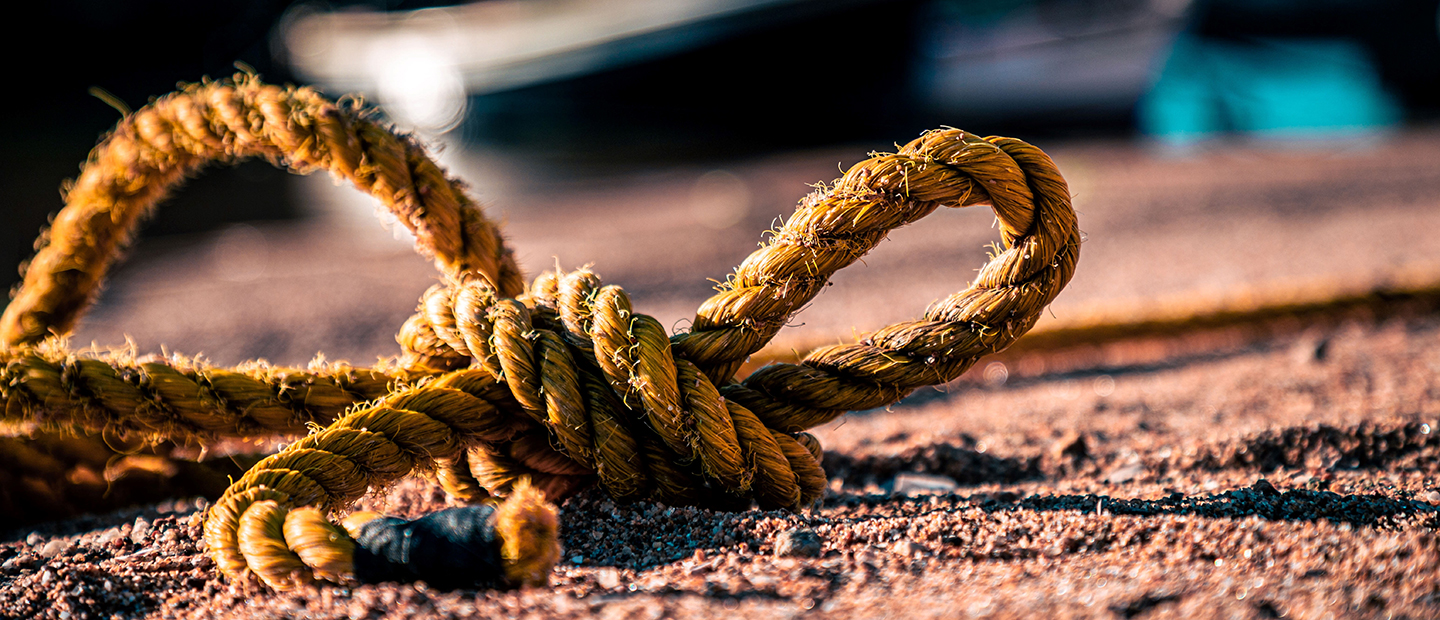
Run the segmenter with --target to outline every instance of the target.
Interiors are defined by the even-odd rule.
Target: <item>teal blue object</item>
[[[1183,145],[1230,131],[1261,137],[1288,140],[1349,138],[1375,133],[1401,122],[1401,107],[1383,87],[1373,64],[1359,44],[1344,39],[1264,39],[1235,42],[1200,38],[1188,34],[1179,36],[1155,86],[1141,99],[1138,112],[1141,130],[1168,143]]]

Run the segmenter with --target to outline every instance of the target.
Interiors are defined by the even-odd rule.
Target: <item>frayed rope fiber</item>
[[[540,583],[559,554],[554,538],[554,511],[536,496],[555,501],[594,483],[618,499],[738,509],[752,507],[799,509],[818,500],[826,485],[819,442],[805,430],[851,411],[893,404],[918,387],[946,383],[1025,333],[1074,274],[1081,241],[1067,186],[1050,158],[1025,142],[949,129],[928,132],[893,153],[875,154],[804,198],[795,212],[703,302],[688,332],[670,336],[654,318],[634,311],[627,293],[586,270],[541,274],[527,292],[498,231],[414,143],[306,89],[280,89],[241,75],[234,81],[190,86],[134,113],[96,149],[0,327],[6,341],[18,347],[70,329],[136,215],[106,216],[111,207],[139,215],[168,187],[207,160],[259,155],[296,170],[326,168],[374,194],[416,232],[421,251],[433,255],[444,276],[400,330],[401,358],[367,371],[395,377],[386,394],[359,406],[255,465],[216,501],[205,522],[205,537],[222,571],[236,578],[252,573],[279,589],[318,577],[343,580],[354,574],[354,539],[317,509],[338,512],[365,493],[417,470],[432,472],[448,492],[467,501],[507,495],[529,516],[498,530],[505,557],[529,568],[530,575],[509,583]],[[738,365],[764,345],[827,285],[830,275],[859,259],[893,231],[938,209],[991,204],[1004,244],[968,288],[931,305],[922,318],[883,328],[858,343],[819,348],[798,364],[772,364],[736,382]],[[222,407],[205,410],[151,390],[145,407],[175,412],[173,425],[156,416],[133,429],[156,436],[267,425]],[[106,398],[104,385],[75,402],[56,395],[64,386],[30,389],[32,373],[7,371],[6,413],[34,417],[38,401],[52,420]],[[178,370],[206,394],[201,371]],[[63,362],[106,374],[103,369],[73,356]],[[123,424],[124,414],[112,414],[91,424]],[[276,433],[294,427],[276,411]],[[55,266],[79,264],[79,275]]]

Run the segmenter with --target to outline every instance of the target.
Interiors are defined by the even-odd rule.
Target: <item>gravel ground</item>
[[[222,580],[201,548],[198,517],[206,502],[193,498],[31,526],[0,537],[0,616],[66,619],[139,618],[754,617],[1440,618],[1440,316],[1414,314],[1286,326],[1257,339],[1221,331],[1012,356],[883,411],[856,412],[818,430],[832,482],[821,505],[802,512],[721,513],[643,503],[620,505],[589,491],[561,507],[565,554],[548,590],[440,592],[418,583],[323,587],[282,594]],[[1433,237],[1440,177],[1419,162],[1440,151],[1436,136],[1420,134],[1373,151],[1332,156],[1218,154],[1196,160],[1164,160],[1110,147],[1062,148],[1056,156],[1072,175],[1089,240],[1073,290],[1062,294],[1057,313],[1146,303],[1147,297],[1320,280],[1374,281],[1397,268],[1440,263]],[[379,241],[336,259],[338,223],[319,220],[281,232],[260,227],[139,249],[80,337],[107,342],[134,330],[141,347],[212,353],[222,364],[259,354],[281,363],[302,363],[317,348],[356,359],[392,352],[389,335],[430,281],[424,264]],[[839,333],[909,316],[942,291],[915,265],[938,247],[959,245],[979,256],[984,231],[975,240],[928,232],[906,238],[836,289],[887,280],[878,293],[830,296],[800,318],[823,314],[810,328]],[[535,268],[535,253],[567,234],[539,223],[557,213],[583,214],[628,196],[655,235],[694,224],[658,205],[694,181],[681,174],[594,194],[541,200],[534,213],[512,216],[509,229]],[[611,239],[609,281],[637,285],[637,308],[692,306],[705,287],[666,289],[671,279],[720,275],[739,257],[671,260],[649,280],[639,275],[658,264],[650,247]],[[451,504],[431,481],[407,480],[359,505],[411,518]],[[255,250],[270,258],[270,272],[239,274],[222,268]],[[864,300],[892,294],[915,302],[903,313]],[[766,196],[760,173],[736,167],[756,196]],[[770,162],[753,170],[798,170],[818,181],[812,167]],[[561,245],[569,262],[598,241]],[[564,220],[603,237],[608,229],[578,217]],[[989,221],[963,214],[957,226]]]
[[[284,595],[223,581],[199,546],[199,499],[42,526],[0,546],[0,614],[52,618],[431,617],[707,617],[712,616],[957,617],[1434,617],[1440,613],[1440,487],[1440,318],[1423,316],[1309,332],[1168,364],[1097,367],[967,388],[882,411],[857,413],[820,430],[833,483],[821,506],[802,512],[724,513],[643,503],[619,505],[591,491],[563,505],[565,557],[549,590],[438,592],[416,583],[314,588]],[[413,517],[448,505],[442,493],[429,481],[410,479],[362,506]]]

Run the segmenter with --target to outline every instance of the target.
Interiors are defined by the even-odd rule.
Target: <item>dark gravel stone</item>
[[[822,546],[822,540],[815,531],[807,528],[797,528],[784,531],[777,535],[774,555],[782,557],[817,557],[821,554]]]

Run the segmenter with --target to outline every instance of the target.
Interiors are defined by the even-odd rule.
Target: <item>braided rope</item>
[[[558,454],[548,443],[528,451],[507,469],[563,458],[597,477],[610,494],[622,500],[647,496],[669,503],[704,503],[691,492],[655,483],[676,481],[676,473],[647,475],[634,456],[647,453],[644,464],[678,473],[693,469],[698,479],[684,487],[703,485],[708,478],[720,490],[735,498],[755,498],[766,508],[795,508],[814,500],[823,489],[824,477],[815,459],[790,436],[770,431],[747,409],[725,401],[711,381],[690,361],[672,358],[670,343],[656,319],[633,312],[628,296],[617,286],[603,286],[593,273],[582,270],[558,278],[543,277],[532,291],[534,310],[512,299],[496,299],[487,285],[474,283],[454,289],[432,288],[422,305],[428,322],[452,327],[436,328],[454,353],[471,357],[492,376],[507,383],[530,422],[545,425],[558,442]],[[567,473],[553,465],[538,465],[510,472],[510,476]],[[501,464],[492,458],[486,469],[492,475]],[[552,281],[558,286],[552,297],[546,288]],[[589,390],[581,388],[581,376],[589,379]],[[572,303],[554,306],[562,298]]]
[[[898,154],[878,157],[853,167],[830,195],[806,201],[845,214],[844,219],[830,216],[827,221],[848,220],[849,212],[894,211],[896,220],[907,221],[906,212],[928,212],[937,204],[973,204],[976,194],[987,193],[996,213],[1006,248],[987,263],[970,287],[930,306],[922,320],[898,323],[881,329],[858,344],[825,347],[811,352],[799,365],[777,364],[759,369],[740,385],[726,388],[723,395],[750,408],[771,428],[804,429],[832,420],[845,411],[880,407],[893,403],[917,388],[952,381],[984,355],[1003,350],[1033,326],[1043,310],[1072,278],[1082,242],[1066,184],[1051,160],[1037,148],[1012,138],[976,139],[959,131],[933,132],[905,146]],[[705,309],[724,307],[733,300],[759,295],[750,291],[778,278],[772,275],[752,287],[723,292],[705,303],[697,320],[701,343],[709,344],[712,334],[747,333],[743,318],[713,329]],[[789,238],[830,251],[826,258],[838,262],[849,251],[828,249],[846,236],[845,226],[825,229]],[[737,269],[736,281],[749,282],[744,269],[762,249]],[[904,191],[907,199],[878,202]],[[732,355],[721,357],[732,364],[744,359]],[[688,350],[683,339],[677,348]]]
[[[173,354],[167,358],[139,357],[128,351],[70,353],[59,342],[47,341],[37,346],[0,348],[0,421],[7,433],[26,433],[34,430],[71,429],[124,438],[135,436],[154,441],[164,440],[209,442],[221,437],[250,437],[304,434],[312,424],[326,425],[355,404],[380,398],[400,385],[409,385],[434,373],[422,368],[409,368],[392,364],[371,368],[355,368],[343,363],[312,364],[308,369],[277,367],[261,362],[250,362],[231,369],[218,368]]]
[[[275,549],[275,510],[262,502],[339,507],[365,489],[400,476],[405,458],[337,473],[337,463],[404,453],[412,467],[439,467],[442,484],[462,494],[504,493],[512,482],[529,476],[556,498],[593,480],[620,499],[647,497],[678,504],[798,508],[816,500],[825,486],[819,442],[802,432],[847,410],[888,405],[918,387],[954,380],[984,354],[1002,350],[1027,330],[1073,274],[1081,241],[1066,186],[1048,156],[1022,142],[949,130],[928,133],[894,154],[878,155],[857,165],[836,183],[805,198],[794,216],[733,273],[726,286],[702,306],[692,332],[670,338],[654,318],[634,312],[627,294],[587,271],[540,276],[524,300],[502,297],[484,280],[460,280],[430,289],[398,338],[411,356],[451,367],[473,357],[473,366],[359,409],[256,466],[218,502],[205,531],[222,569],[234,576],[252,570],[274,586],[285,586],[297,563],[271,569],[266,549]],[[823,287],[833,272],[855,261],[892,230],[945,206],[981,204],[994,204],[1006,249],[993,258],[969,288],[931,306],[923,319],[886,327],[860,343],[819,349],[799,364],[769,365],[737,384],[728,375]],[[511,435],[480,436],[457,425],[474,419],[429,396],[449,390],[459,378],[505,386],[518,408],[489,410]],[[251,506],[266,525],[245,528]],[[361,454],[355,434],[360,427],[369,432]],[[469,446],[467,473],[457,452]]]
[[[40,248],[26,270],[25,279],[0,320],[0,345],[33,344],[53,333],[66,334],[95,295],[111,262],[138,222],[178,183],[212,161],[231,162],[258,155],[298,173],[325,169],[375,197],[415,234],[420,251],[432,255],[442,274],[478,274],[509,294],[518,294],[524,286],[519,269],[494,224],[488,221],[456,180],[447,177],[413,138],[401,136],[362,115],[356,106],[337,105],[308,88],[279,88],[242,73],[232,81],[191,84],[128,115],[92,152],[80,176],[68,189],[65,206],[36,245]]]

